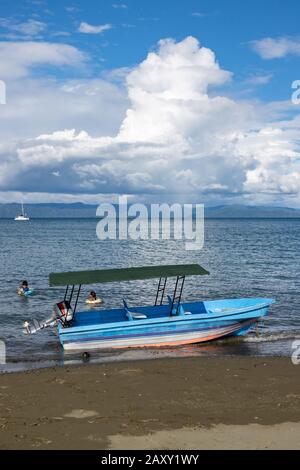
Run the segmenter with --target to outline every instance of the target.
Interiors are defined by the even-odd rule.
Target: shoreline
[[[215,359],[221,359],[219,354],[210,356],[208,355],[202,355],[188,354],[181,356],[169,354],[163,355],[158,357],[150,356],[123,358],[122,357],[102,358],[97,359],[93,358],[85,359],[82,357],[61,362],[60,360],[44,360],[36,362],[26,362],[18,361],[5,364],[5,368],[0,368],[0,376],[31,373],[48,370],[57,370],[67,368],[74,368],[92,366],[96,367],[101,366],[122,364],[131,362],[131,364],[156,361],[165,360],[175,361],[185,359],[196,359],[200,360]],[[275,354],[265,355],[261,354],[255,355],[249,355],[229,354],[223,356],[222,359],[239,359],[266,360],[281,359],[290,360],[290,355],[283,355]]]
[[[161,449],[216,448],[261,448],[258,435],[267,439],[262,448],[280,448],[281,437],[284,445],[298,446],[294,436],[299,436],[300,424],[300,366],[294,366],[288,358],[256,357],[188,358],[177,359],[159,359],[143,361],[127,361],[115,363],[75,365],[0,375],[0,449],[114,449],[155,448],[159,445]],[[231,439],[232,434],[240,437],[235,444]]]
[[[289,333],[278,334],[273,332],[269,336],[263,335],[257,336],[248,334],[247,336],[240,339],[232,338],[221,339],[221,340],[203,344],[199,347],[196,345],[188,345],[184,347],[164,348],[130,348],[126,350],[109,350],[102,352],[92,351],[88,363],[94,365],[121,363],[128,361],[147,361],[165,359],[170,359],[195,358],[202,359],[213,358],[217,359],[221,357],[232,358],[281,358],[290,359],[293,352],[293,342],[300,339],[300,329]],[[61,348],[61,354],[53,354],[49,357],[39,358],[35,361],[26,359],[20,360],[16,358],[10,357],[6,364],[0,364],[0,376],[4,374],[12,374],[43,369],[78,366],[83,365],[87,362],[79,351],[67,355]]]

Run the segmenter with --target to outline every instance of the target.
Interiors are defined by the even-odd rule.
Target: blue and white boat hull
[[[182,304],[180,315],[169,315],[170,305],[151,307],[132,308],[131,312],[137,312],[145,318],[131,321],[126,317],[125,309],[103,310],[91,312],[77,312],[74,322],[70,327],[58,327],[61,344],[66,351],[101,349],[175,346],[181,345],[206,342],[229,336],[245,334],[259,319],[267,315],[270,304],[275,302],[271,299],[241,299],[237,300],[228,300],[204,302],[186,303]]]

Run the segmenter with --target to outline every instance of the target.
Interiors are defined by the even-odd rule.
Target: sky
[[[236,0],[130,0],[122,2],[103,0],[14,0],[0,0],[0,202],[14,202],[22,199],[26,202],[115,202],[118,196],[126,194],[133,200],[141,202],[190,202],[211,205],[229,204],[266,205],[300,207],[300,93],[300,82],[292,85],[300,76],[300,39],[299,24],[300,4],[295,0],[240,1]]]

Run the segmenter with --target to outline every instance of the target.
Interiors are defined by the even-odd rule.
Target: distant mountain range
[[[207,218],[274,218],[300,218],[300,209],[289,208],[283,207],[261,206],[228,205],[230,206],[224,206],[211,207],[205,209],[205,214]]]
[[[214,207],[205,207],[205,214],[206,218],[220,219],[225,218],[243,218],[247,219],[256,218],[300,218],[300,209],[287,208],[283,207],[259,206],[229,205],[222,205]],[[26,204],[25,208],[28,215],[32,218],[94,218],[96,214],[97,205],[92,205],[80,203],[73,203],[69,204],[63,203],[42,203],[40,204]],[[12,203],[7,204],[0,204],[0,218],[13,219],[20,211],[20,204]]]
[[[31,218],[94,218],[96,214],[97,205],[91,205],[80,203],[42,203],[38,204],[26,204],[24,208],[27,215]],[[0,218],[14,218],[21,210],[20,204],[14,203],[10,203],[8,204],[0,204]]]

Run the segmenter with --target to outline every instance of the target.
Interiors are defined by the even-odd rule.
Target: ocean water
[[[23,322],[35,318],[42,320],[50,314],[55,303],[63,298],[64,289],[48,287],[48,276],[50,272],[136,266],[158,264],[199,263],[211,272],[210,276],[187,278],[184,293],[184,300],[202,300],[243,297],[274,297],[276,301],[262,327],[242,339],[228,339],[209,344],[156,350],[106,351],[92,354],[91,361],[102,361],[131,360],[170,356],[245,355],[259,356],[276,355],[291,356],[293,341],[300,339],[300,220],[205,220],[205,243],[202,251],[186,251],[184,241],[138,241],[98,240],[96,236],[97,219],[43,219],[22,223],[11,220],[0,220],[0,338],[6,345],[6,365],[0,365],[0,370],[17,370],[56,364],[68,364],[82,361],[81,355],[63,352],[54,330],[45,330],[35,335],[27,336],[22,333]],[[104,307],[119,307],[124,296],[130,305],[154,304],[157,281],[138,281],[140,282],[93,286],[105,302]],[[16,289],[24,278],[36,289],[36,295],[28,299],[17,296]],[[79,309],[90,308],[83,303],[91,286],[83,288]],[[170,279],[170,293],[173,284]]]

